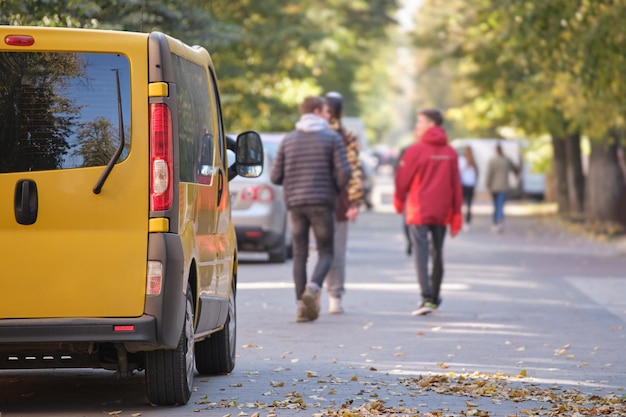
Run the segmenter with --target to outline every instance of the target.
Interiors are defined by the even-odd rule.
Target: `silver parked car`
[[[232,209],[232,217],[237,237],[239,251],[264,252],[268,253],[270,262],[282,263],[291,256],[292,241],[287,212],[283,199],[282,187],[272,184],[270,180],[271,165],[279,144],[286,133],[261,133],[264,151],[264,166],[263,173],[258,178],[252,179],[237,177],[230,182]]]

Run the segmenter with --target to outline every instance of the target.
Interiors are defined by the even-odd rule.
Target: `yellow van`
[[[200,374],[220,374],[232,371],[235,357],[237,251],[231,215],[228,181],[236,175],[253,178],[262,172],[262,145],[256,132],[244,132],[234,141],[225,137],[215,72],[208,52],[157,32],[139,33],[50,28],[0,26],[0,255],[0,369],[89,367],[115,370],[121,377],[144,368],[148,399],[155,405],[185,404],[190,398],[195,367]],[[234,150],[237,161],[228,167],[226,149]]]

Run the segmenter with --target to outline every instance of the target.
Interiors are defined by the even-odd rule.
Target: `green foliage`
[[[448,58],[463,64],[457,71],[458,77],[469,81],[473,88],[466,93],[464,108],[458,112],[471,124],[498,126],[508,124],[521,127],[529,133],[555,132],[561,134],[565,131],[583,130],[589,132],[592,137],[600,137],[612,126],[622,124],[625,107],[626,85],[625,81],[626,61],[623,52],[626,41],[620,24],[626,16],[626,2],[622,0],[557,0],[541,2],[514,0],[478,0],[468,3],[461,0],[442,1],[431,0],[424,6],[428,14],[438,12],[430,32],[418,34],[416,42],[421,46],[436,50],[434,64]]]
[[[239,32],[225,42],[208,44],[219,70],[227,120],[234,121],[233,130],[253,125],[260,130],[291,130],[297,117],[297,105],[305,96],[334,90],[344,94],[347,115],[360,113],[359,102],[354,87],[356,74],[377,52],[371,45],[386,37],[386,25],[390,22],[389,15],[396,6],[396,0],[352,1],[327,0],[323,1],[307,0],[293,1],[280,5],[269,2],[216,0],[209,4],[217,21],[239,28]]]
[[[362,70],[378,55],[389,26],[393,22],[390,16],[397,8],[397,0],[293,0],[286,2],[272,2],[252,0],[190,0],[183,2],[148,0],[29,0],[0,0],[0,24],[62,26],[140,31],[160,30],[191,44],[200,44],[210,51],[217,66],[227,128],[231,131],[253,128],[260,130],[290,130],[298,116],[297,105],[305,96],[335,90],[344,94],[347,114],[358,115],[372,90],[359,90],[356,81],[359,73],[359,84],[370,82],[381,74]]]

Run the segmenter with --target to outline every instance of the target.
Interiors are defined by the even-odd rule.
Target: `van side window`
[[[176,89],[176,101],[178,116],[178,127],[180,166],[180,177],[183,182],[203,183],[202,178],[210,177],[214,167],[214,144],[217,131],[213,118],[214,108],[212,101],[209,96],[209,86],[207,78],[207,71],[203,67],[176,55],[172,53],[172,62],[174,66]]]
[[[226,171],[228,170],[228,163],[227,159],[225,155],[226,149],[225,137],[219,95],[219,91],[218,89],[215,75],[212,69],[209,70],[211,77],[212,96],[214,101],[214,105],[217,112],[218,130],[218,144],[219,148],[220,156],[223,166]]]
[[[107,165],[119,145],[120,137],[118,99],[121,103],[124,128],[125,148],[119,162],[123,161],[129,154],[131,125],[130,65],[127,56],[107,53],[11,52],[0,52],[0,147],[0,173],[55,170]],[[119,76],[119,97],[117,87],[116,72]]]

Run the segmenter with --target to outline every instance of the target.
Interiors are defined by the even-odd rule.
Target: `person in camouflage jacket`
[[[335,214],[334,255],[333,262],[325,280],[327,291],[329,295],[329,314],[340,314],[344,312],[341,302],[342,296],[345,291],[346,256],[348,228],[349,221],[354,221],[358,215],[360,206],[364,203],[364,175],[359,156],[359,144],[355,135],[342,127],[341,121],[343,105],[343,98],[339,93],[334,92],[326,94],[326,99],[331,115],[329,123],[330,128],[338,132],[342,138],[346,147],[347,157],[351,167],[351,176],[345,189],[339,194]]]

